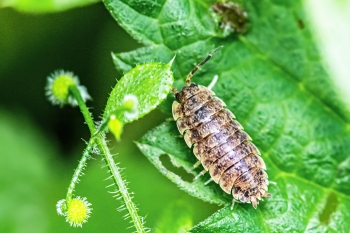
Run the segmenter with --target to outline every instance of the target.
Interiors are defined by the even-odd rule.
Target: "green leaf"
[[[168,204],[161,216],[154,230],[155,233],[181,233],[186,232],[193,226],[191,216],[191,214],[193,211],[190,206],[189,206],[182,200],[177,200],[176,202],[172,202]],[[186,212],[185,213],[182,211],[186,210]]]
[[[58,12],[63,11],[74,8],[93,4],[94,3],[99,2],[99,0],[68,0],[70,1],[64,0],[39,0],[41,1],[35,0],[2,0],[4,1],[0,1],[0,8],[7,7],[11,7],[19,11],[29,13],[35,13],[35,14],[39,13]]]
[[[169,156],[172,164],[176,167],[183,167],[185,171],[193,175],[192,180],[198,172],[193,170],[192,167],[195,162],[195,158],[190,149],[185,146],[183,139],[178,137],[179,135],[176,126],[173,122],[166,122],[146,134],[140,141],[136,143],[139,148],[164,175],[174,182],[182,189],[186,191],[190,194],[208,202],[223,205],[229,201],[228,195],[223,195],[223,193],[217,185],[204,186],[203,180],[199,179],[193,182],[186,182],[179,176],[168,170],[163,164],[160,157],[164,155]]]
[[[142,117],[158,106],[167,96],[171,89],[173,81],[173,75],[171,71],[171,64],[167,64],[156,62],[151,62],[149,63],[137,66],[124,75],[118,82],[112,91],[108,100],[103,117],[103,121],[102,125],[109,121],[111,115],[114,114],[118,120],[124,124],[129,123]],[[135,113],[133,116],[126,116],[123,111],[120,110],[123,104],[125,96],[131,94],[136,96],[138,100]]]
[[[230,35],[223,38],[222,31],[215,21],[209,5],[214,1],[193,1],[189,0],[169,1],[127,1],[106,0],[105,4],[117,21],[133,36],[149,47],[118,55],[125,64],[119,68],[124,69],[137,62],[131,55],[148,58],[154,55],[154,60],[161,59],[173,53],[177,54],[174,66],[176,77],[182,84],[187,73],[210,52],[221,44],[225,46],[194,76],[193,81],[206,86],[215,74],[219,75],[219,80],[213,89],[219,97],[223,99],[252,138],[262,153],[262,157],[266,163],[270,180],[277,182],[276,186],[268,186],[273,196],[260,203],[257,211],[249,204],[237,204],[233,211],[226,207],[195,227],[192,232],[346,232],[350,227],[349,219],[350,197],[350,115],[334,84],[333,77],[328,75],[322,64],[322,60],[315,45],[308,20],[301,1],[289,0],[255,0],[243,1],[249,16],[250,27],[245,35]],[[203,185],[210,176],[207,175],[193,182],[186,181],[163,165],[161,157],[167,155],[174,166],[183,167],[189,174],[198,174],[199,170],[190,170],[196,159],[179,135],[174,122],[165,122],[145,135],[137,144],[140,149],[160,171],[188,193],[204,200],[219,204],[231,203],[216,184]],[[164,49],[163,54],[157,48]],[[167,111],[171,112],[170,104]]]
[[[117,69],[121,72],[126,72],[130,70],[131,68],[141,64],[155,60],[156,57],[156,61],[166,63],[170,61],[173,56],[174,58],[174,53],[168,49],[164,46],[160,45],[162,46],[150,47],[144,47],[134,51],[132,51],[128,53],[117,54],[112,54],[114,63]]]

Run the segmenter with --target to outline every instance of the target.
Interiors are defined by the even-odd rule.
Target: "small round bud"
[[[128,94],[124,96],[123,103],[123,107],[124,107],[126,111],[124,113],[126,118],[132,119],[137,117],[138,115],[138,99],[135,95],[131,94]]]
[[[112,115],[108,123],[109,130],[113,133],[117,141],[119,141],[123,130],[123,126],[122,122],[117,119],[115,115]]]
[[[77,102],[74,97],[69,92],[69,87],[75,85],[78,89],[84,101],[85,101],[91,98],[87,92],[86,88],[79,84],[79,80],[77,76],[75,76],[72,72],[60,70],[52,73],[47,79],[46,94],[53,105],[58,105],[62,106],[65,104],[69,104],[73,106],[77,106]]]
[[[82,227],[82,224],[87,222],[87,221],[90,216],[92,208],[90,208],[91,204],[87,202],[86,198],[76,197],[69,202],[67,206],[66,219],[67,222],[69,222],[71,226],[78,227]]]

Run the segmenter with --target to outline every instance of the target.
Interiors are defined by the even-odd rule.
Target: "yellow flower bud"
[[[119,141],[123,130],[123,123],[117,119],[115,115],[112,115],[108,123],[109,130],[113,133],[117,141]]]
[[[49,76],[48,75],[46,90],[46,94],[51,102],[55,105],[63,106],[65,104],[69,104],[73,106],[77,106],[77,102],[74,97],[70,95],[69,91],[69,87],[75,85],[78,89],[82,97],[85,101],[91,98],[87,92],[86,88],[79,84],[79,80],[77,76],[75,76],[72,72],[60,70],[61,71],[56,71]]]
[[[67,206],[66,221],[69,222],[71,226],[78,227],[78,226],[82,227],[82,224],[86,222],[90,216],[90,215],[92,208],[90,208],[91,204],[87,201],[85,197],[83,198],[78,197],[73,199],[69,202]]]

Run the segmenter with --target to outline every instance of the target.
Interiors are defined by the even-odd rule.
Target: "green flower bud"
[[[119,141],[123,130],[123,123],[117,119],[115,115],[112,115],[108,123],[109,130],[113,133],[117,141]]]
[[[73,96],[69,92],[69,87],[73,85],[77,86],[84,101],[85,101],[91,98],[87,92],[86,88],[79,84],[79,80],[77,76],[75,76],[72,72],[60,70],[52,73],[47,79],[46,94],[53,105],[58,105],[62,106],[66,104],[69,104],[73,106],[77,106],[77,102]]]

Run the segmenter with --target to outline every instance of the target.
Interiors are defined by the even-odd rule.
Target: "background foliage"
[[[0,87],[0,167],[1,174],[0,211],[0,232],[71,232],[75,231],[92,232],[132,232],[125,229],[131,225],[115,209],[120,206],[106,191],[105,186],[111,184],[103,180],[108,176],[100,159],[90,161],[83,178],[77,189],[77,194],[86,196],[93,205],[92,217],[83,229],[73,229],[55,213],[54,204],[64,196],[74,168],[85,145],[79,138],[88,139],[88,131],[78,110],[69,108],[60,109],[50,106],[44,96],[45,77],[54,70],[60,68],[75,71],[94,99],[92,111],[95,116],[101,115],[111,88],[118,77],[110,56],[111,51],[115,52],[114,61],[123,73],[137,63],[158,59],[165,62],[169,61],[175,51],[179,49],[174,72],[177,78],[182,77],[205,55],[216,45],[226,44],[225,50],[203,68],[204,78],[197,82],[207,83],[214,74],[231,69],[231,56],[236,56],[235,81],[241,80],[240,75],[249,78],[238,85],[222,73],[217,89],[232,85],[235,91],[234,99],[229,96],[221,96],[229,105],[263,152],[268,151],[267,145],[281,132],[287,133],[270,153],[265,153],[268,165],[276,164],[285,174],[279,176],[276,167],[268,173],[279,185],[273,189],[275,197],[259,207],[259,211],[253,211],[251,206],[242,205],[235,216],[223,209],[213,217],[215,222],[232,222],[232,218],[244,223],[248,216],[258,219],[257,230],[264,225],[263,219],[271,219],[288,207],[295,211],[284,219],[269,223],[270,230],[277,230],[276,225],[286,230],[290,223],[287,218],[309,213],[314,215],[310,223],[335,218],[341,221],[349,204],[348,175],[348,112],[347,107],[338,100],[337,86],[333,87],[334,75],[328,76],[324,70],[313,40],[323,33],[311,35],[301,1],[290,5],[281,1],[265,1],[259,4],[248,4],[248,9],[253,10],[252,20],[257,26],[244,38],[221,38],[208,15],[197,22],[197,17],[203,13],[206,6],[199,1],[191,1],[192,5],[186,9],[202,9],[191,13],[191,18],[182,22],[175,18],[174,23],[160,25],[166,32],[187,35],[183,42],[169,36],[160,42],[155,29],[145,31],[152,36],[145,36],[134,27],[127,30],[146,45],[158,44],[153,49],[145,48],[132,53],[123,53],[143,46],[134,40],[115,23],[102,3],[53,15],[35,15],[21,14],[11,9],[0,9]],[[169,116],[157,110],[149,115],[125,128],[121,143],[115,145],[116,160],[127,168],[124,172],[131,191],[135,192],[135,200],[140,209],[140,215],[147,216],[147,226],[163,232],[170,226],[167,222],[189,227],[200,222],[220,208],[215,205],[210,205],[188,195],[160,174],[139,151],[133,142]],[[246,116],[251,99],[247,94],[251,91],[267,103],[248,120]],[[290,120],[289,115],[293,116],[288,125],[292,130],[301,122],[300,131],[279,129],[278,115]],[[310,219],[298,220],[292,222],[295,231],[304,230]],[[161,0],[154,11],[137,12],[154,18],[164,4]],[[278,110],[279,103],[270,103],[277,96],[287,98],[282,112]],[[185,10],[183,15],[174,13],[162,16],[163,22],[171,21],[173,17],[186,17]],[[297,145],[294,140],[311,143],[311,153]],[[210,28],[202,34],[192,29],[203,23]],[[209,220],[197,227],[197,231],[214,230],[204,226],[214,220]],[[250,55],[247,41],[261,50]],[[301,17],[307,29],[298,30],[298,21]],[[269,4],[274,5],[265,12],[258,10]],[[175,1],[167,1],[169,10],[182,9],[169,7]],[[339,222],[332,228],[346,229]],[[301,47],[300,51],[289,56],[284,56]],[[284,29],[292,33],[299,30],[299,35],[287,34]],[[271,43],[272,39],[279,42],[286,47]],[[311,68],[308,64],[310,56],[314,59]],[[300,177],[313,180],[311,185]],[[303,102],[310,104],[300,111]],[[242,229],[254,229],[242,224]],[[189,42],[194,45],[180,48]],[[313,156],[304,160],[301,155]],[[328,188],[339,177],[339,182]],[[124,13],[131,9],[122,4],[125,9]],[[269,87],[276,91],[265,92]],[[177,174],[187,174],[181,169]],[[329,230],[326,220],[324,230]],[[293,76],[292,81],[284,76]],[[230,44],[234,40],[241,44]],[[124,22],[123,26],[127,27],[129,22]],[[307,71],[314,75],[304,75]],[[282,163],[281,156],[287,159]],[[226,223],[221,225],[233,228]],[[308,99],[310,92],[314,97]],[[181,86],[183,81],[176,83]],[[148,24],[154,27],[158,24]],[[275,205],[279,200],[281,205]],[[161,45],[166,44],[168,49]]]
[[[77,188],[76,194],[86,196],[92,204],[93,211],[91,219],[82,229],[72,228],[56,213],[55,206],[56,202],[64,197],[73,172],[85,146],[84,140],[89,140],[89,132],[78,109],[53,107],[46,99],[44,89],[46,82],[46,76],[56,69],[68,69],[78,75],[82,84],[86,86],[94,101],[88,103],[97,121],[102,114],[109,94],[122,74],[116,71],[110,53],[128,51],[140,47],[139,43],[131,38],[113,19],[102,3],[75,9],[57,14],[34,15],[19,13],[10,8],[0,9],[0,102],[0,175],[1,184],[0,193],[0,232],[132,232],[132,229],[125,229],[131,225],[123,219],[124,214],[116,211],[120,204],[108,193],[105,187],[111,183],[103,180],[109,176],[106,168],[101,168],[104,164],[100,157],[95,156],[96,160],[89,161],[85,174]],[[129,184],[130,191],[135,193],[134,201],[140,209],[140,215],[146,216],[147,227],[154,227],[160,225],[159,221],[169,221],[163,215],[168,209],[183,205],[187,221],[195,223],[206,218],[219,207],[212,205],[208,205],[180,190],[159,173],[132,142],[138,139],[150,129],[167,117],[157,110],[131,125],[126,125],[121,142],[116,145],[114,137],[110,135],[112,152],[118,154],[117,159],[125,169],[123,173]],[[205,206],[205,211],[198,213],[193,209]],[[170,218],[184,218],[179,214]]]

